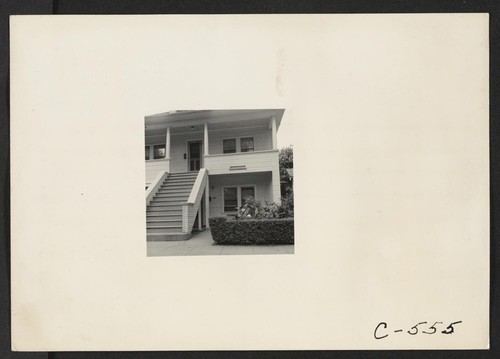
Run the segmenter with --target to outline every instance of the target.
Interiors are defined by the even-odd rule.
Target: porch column
[[[209,204],[210,200],[209,193],[209,177],[207,177],[207,179],[205,189],[205,217],[206,227],[208,230],[209,226],[209,220],[208,222],[209,216]]]
[[[204,155],[208,155],[209,153],[209,148],[208,131],[208,125],[205,121],[204,126]]]
[[[170,159],[170,127],[167,127],[166,138],[165,155],[165,159]]]
[[[271,119],[272,140],[272,148],[273,150],[277,149],[277,135],[276,120],[275,116],[272,116]]]
[[[202,227],[202,220],[201,216],[202,214],[202,210],[201,205],[198,210],[198,230],[201,231]]]

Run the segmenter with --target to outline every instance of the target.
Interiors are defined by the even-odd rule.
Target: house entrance
[[[202,141],[189,141],[188,144],[188,171],[196,171],[200,170],[201,166],[202,154]]]

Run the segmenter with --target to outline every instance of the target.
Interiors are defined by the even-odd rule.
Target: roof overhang
[[[169,127],[173,128],[178,127],[194,126],[206,123],[209,125],[212,124],[235,123],[241,121],[258,121],[269,120],[274,116],[276,120],[276,124],[278,129],[284,113],[285,109],[259,109],[255,110],[217,110],[173,111],[145,116],[145,125],[147,129],[151,130]]]

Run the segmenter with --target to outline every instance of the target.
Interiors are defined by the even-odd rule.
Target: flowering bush
[[[239,210],[236,216],[237,219],[268,219],[289,218],[293,218],[294,214],[293,193],[292,193],[283,198],[282,199],[281,204],[273,203],[266,203],[263,205],[253,197],[249,196],[244,199],[244,205]]]

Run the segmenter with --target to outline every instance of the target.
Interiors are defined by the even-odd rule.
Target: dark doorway
[[[200,170],[202,163],[201,165],[202,157],[202,141],[189,141],[188,144],[188,171],[196,171]]]

